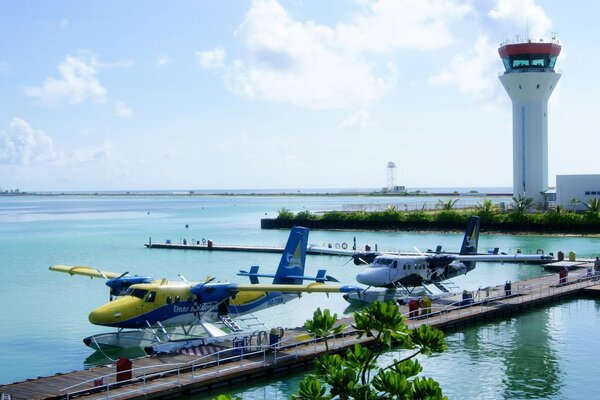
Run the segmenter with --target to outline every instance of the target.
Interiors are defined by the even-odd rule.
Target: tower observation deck
[[[529,41],[524,43],[506,44],[501,46],[498,51],[505,68],[504,74],[500,76],[500,80],[512,101],[513,107],[513,192],[514,196],[522,195],[533,198],[537,202],[541,203],[545,201],[545,194],[548,189],[548,132],[547,103],[561,75],[555,72],[554,68],[562,47],[555,42],[533,42]]]

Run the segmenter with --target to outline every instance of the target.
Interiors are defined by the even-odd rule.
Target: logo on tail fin
[[[302,242],[300,242],[296,247],[296,248],[293,254],[291,253],[287,253],[286,256],[287,265],[283,267],[287,269],[292,269],[297,267],[302,268],[301,252],[301,248]]]
[[[467,254],[475,254],[477,253],[479,234],[479,230],[480,220],[478,216],[473,216],[469,219],[468,223],[460,253],[464,255]]]

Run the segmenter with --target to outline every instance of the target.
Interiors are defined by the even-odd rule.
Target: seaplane
[[[478,216],[472,216],[468,222],[461,248],[459,253],[444,253],[440,251],[433,253],[410,254],[392,253],[379,253],[371,252],[365,255],[373,256],[367,268],[359,272],[356,276],[356,282],[369,286],[365,291],[344,294],[344,299],[353,304],[376,301],[392,301],[417,295],[450,295],[449,280],[460,275],[466,274],[474,269],[477,261],[498,262],[537,262],[551,259],[551,256],[535,255],[481,254],[477,253],[480,225],[480,220]],[[381,289],[371,291],[372,287]]]
[[[191,282],[184,279],[172,281],[165,278],[158,280],[148,277],[103,271],[86,266],[53,265],[51,271],[104,279],[110,290],[110,302],[95,309],[89,314],[89,320],[92,324],[117,328],[118,332],[92,336],[84,339],[85,344],[95,349],[110,349],[132,347],[144,347],[151,343],[169,340],[175,335],[182,337],[196,337],[197,327],[207,337],[221,337],[241,330],[235,321],[237,317],[282,304],[300,297],[302,293],[347,293],[363,290],[355,286],[329,284],[338,281],[321,270],[313,277],[304,275],[308,232],[308,228],[294,227],[291,231],[275,274],[259,274],[257,266],[251,267],[250,271],[240,271],[237,275],[250,277],[250,284],[223,282],[215,282],[213,277],[201,282]],[[273,278],[272,283],[264,284],[259,283],[259,278]]]

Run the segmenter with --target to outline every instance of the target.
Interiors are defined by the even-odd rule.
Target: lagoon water
[[[190,280],[201,280],[210,275],[220,280],[237,281],[236,272],[258,264],[263,272],[274,272],[279,256],[272,254],[210,252],[146,249],[143,245],[152,237],[152,242],[211,239],[216,243],[231,244],[284,245],[289,231],[260,229],[260,218],[275,217],[282,206],[295,211],[341,209],[347,204],[389,202],[388,198],[320,196],[42,196],[0,197],[0,279],[1,283],[0,384],[82,368],[91,363],[108,361],[82,343],[82,337],[111,330],[91,325],[87,320],[88,311],[108,301],[108,289],[102,281],[49,272],[48,267],[54,264],[87,265],[111,271],[177,279],[178,273]],[[425,375],[438,379],[449,398],[548,398],[555,399],[596,397],[595,382],[600,373],[600,300],[577,299],[530,311],[515,317],[466,328],[447,334],[449,349],[439,356],[422,359]],[[358,246],[376,245],[381,249],[426,249],[441,245],[448,251],[459,249],[462,233],[373,232],[313,231],[308,239],[311,244],[351,243],[355,236]],[[600,256],[600,237],[502,235],[482,235],[479,249],[498,247],[505,252],[544,250],[548,252],[573,251],[582,256]],[[268,326],[299,326],[320,306],[343,315],[348,305],[340,296],[311,294],[284,305],[255,314]],[[453,280],[457,285],[470,290],[529,278],[545,273],[539,266],[506,264],[480,263],[473,272]],[[232,391],[246,399],[285,399],[294,391],[301,376],[281,378]],[[345,283],[351,283],[359,268],[339,257],[308,256],[307,273],[314,274],[319,267]]]

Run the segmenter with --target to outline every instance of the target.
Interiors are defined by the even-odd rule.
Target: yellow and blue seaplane
[[[228,335],[226,331],[235,332],[240,330],[233,318],[260,310],[282,304],[299,297],[304,293],[348,293],[363,290],[355,286],[331,285],[324,282],[339,282],[334,278],[327,275],[325,270],[319,270],[315,277],[304,276],[308,228],[294,227],[291,231],[275,275],[259,274],[257,265],[252,267],[249,272],[241,271],[237,275],[250,277],[250,284],[215,282],[212,277],[202,282],[170,281],[165,278],[158,280],[148,277],[107,272],[89,267],[57,265],[50,267],[51,271],[106,279],[106,284],[110,289],[111,302],[94,309],[89,315],[89,320],[92,324],[120,328],[117,333],[97,335],[84,339],[84,343],[92,348],[103,349],[142,346],[158,341],[171,340],[173,335],[192,337],[194,329],[200,327],[205,336],[211,337]],[[270,284],[259,284],[260,277],[274,279]],[[224,330],[212,323],[224,324]],[[304,280],[313,282],[305,284]]]

